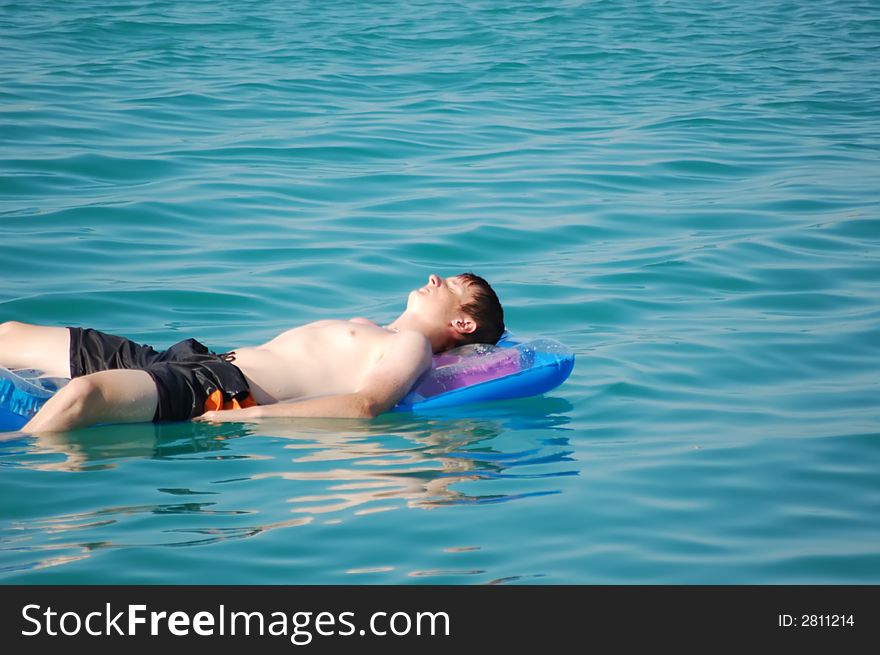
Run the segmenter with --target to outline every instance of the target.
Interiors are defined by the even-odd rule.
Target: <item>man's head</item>
[[[503,310],[496,294],[486,280],[472,273],[464,273],[445,279],[434,274],[430,275],[426,285],[410,292],[405,314],[416,320],[428,330],[435,352],[470,343],[496,343],[504,330]]]

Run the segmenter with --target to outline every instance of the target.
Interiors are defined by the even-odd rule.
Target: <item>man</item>
[[[503,311],[494,291],[484,279],[469,272],[447,279],[431,274],[426,285],[409,293],[405,312],[384,328],[364,318],[316,321],[290,330],[261,345],[216,355],[194,339],[181,341],[162,353],[127,339],[87,329],[37,326],[14,322],[0,324],[0,365],[10,368],[35,368],[54,376],[72,378],[70,383],[53,396],[22,430],[29,433],[67,430],[92,424],[173,420],[235,421],[271,417],[373,417],[392,408],[431,365],[431,355],[465,343],[496,343],[504,330]]]

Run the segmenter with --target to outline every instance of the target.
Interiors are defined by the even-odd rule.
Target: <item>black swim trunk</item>
[[[143,370],[151,376],[157,387],[159,400],[153,421],[187,420],[204,413],[209,397],[219,398],[222,394],[222,402],[245,401],[250,395],[248,383],[242,371],[230,362],[234,357],[233,353],[216,354],[194,339],[180,341],[164,351],[157,351],[147,345],[140,345],[126,338],[112,335],[91,329],[70,327],[70,371],[73,378],[104,370],[119,369],[132,369]]]

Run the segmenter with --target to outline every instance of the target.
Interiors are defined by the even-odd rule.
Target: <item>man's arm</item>
[[[384,355],[372,368],[358,389],[354,393],[333,395],[252,407],[239,410],[224,410],[208,412],[194,420],[209,421],[237,421],[260,418],[285,417],[370,418],[389,410],[405,395],[423,372],[431,365],[431,346],[422,334],[410,331],[404,331],[390,337]]]

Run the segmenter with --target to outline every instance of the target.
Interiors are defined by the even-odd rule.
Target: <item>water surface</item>
[[[372,421],[267,421],[261,424],[104,426],[38,439],[12,434],[0,446],[0,580],[9,583],[880,583],[880,327],[878,186],[880,10],[875,2],[610,2],[146,2],[0,2],[0,320],[91,326],[163,347],[192,336],[217,349],[261,342],[294,325],[321,318],[392,319],[428,274],[473,270],[496,285],[515,334],[557,338],[577,351],[578,363],[567,384],[541,398],[468,407],[434,416],[388,415]]]

